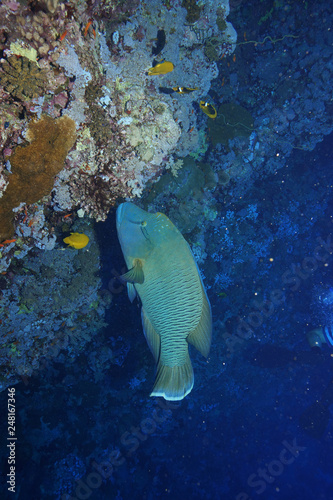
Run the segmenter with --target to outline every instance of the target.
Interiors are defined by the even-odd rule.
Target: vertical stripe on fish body
[[[124,203],[117,210],[117,225],[118,235],[129,271],[123,277],[128,283],[129,295],[131,299],[138,293],[142,303],[142,317],[143,327],[147,341],[157,363],[157,373],[152,395],[161,396],[169,400],[181,400],[191,391],[194,381],[193,371],[188,350],[188,343],[192,343],[204,356],[208,356],[211,340],[211,310],[196,263],[188,244],[173,223],[164,214],[150,214],[130,203]]]

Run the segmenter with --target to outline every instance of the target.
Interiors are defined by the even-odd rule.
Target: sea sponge
[[[30,144],[26,147],[18,146],[10,158],[12,173],[9,177],[9,184],[3,196],[0,200],[0,241],[11,237],[14,233],[13,220],[14,215],[12,210],[23,202],[29,204],[38,202],[43,197],[49,194],[53,187],[55,177],[62,169],[68,152],[74,144],[76,139],[76,129],[75,122],[66,115],[57,119],[53,119],[48,116],[43,116],[39,121],[30,122],[27,135]]]
[[[211,61],[218,61],[220,58],[220,48],[222,43],[221,39],[215,36],[211,37],[206,38],[204,48],[204,53],[208,60]]]
[[[219,143],[228,146],[228,141],[237,137],[249,137],[253,131],[254,124],[253,119],[249,111],[235,103],[226,103],[219,106],[218,115],[215,120],[211,120],[208,131],[208,135],[215,147]]]
[[[200,17],[201,12],[203,8],[204,7],[197,4],[197,0],[182,0],[182,5],[187,11],[186,21],[191,24],[196,22]]]

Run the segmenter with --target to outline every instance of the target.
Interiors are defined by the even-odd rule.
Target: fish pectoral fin
[[[127,282],[127,291],[129,299],[131,302],[132,303],[136,297],[137,293],[134,284]]]
[[[199,322],[197,328],[188,335],[187,339],[188,343],[192,344],[203,356],[207,358],[209,353],[211,343],[212,333],[212,322],[211,311],[209,303],[203,289],[203,305],[202,314]]]
[[[160,355],[161,342],[160,337],[155,330],[143,308],[142,307],[141,313],[142,323],[145,337],[147,341],[149,347],[154,357],[156,363],[157,363]]]
[[[142,261],[139,259],[135,259],[133,268],[132,268],[126,273],[120,276],[120,279],[124,281],[132,284],[137,283],[142,284],[144,281],[144,275],[142,267]]]

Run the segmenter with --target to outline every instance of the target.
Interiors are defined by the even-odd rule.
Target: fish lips
[[[134,222],[133,212],[135,212],[135,209],[140,210],[131,203],[129,202],[124,202],[118,206],[116,214],[116,223],[118,231],[123,222]],[[134,221],[137,223],[139,222]]]
[[[116,218],[117,228],[119,228],[124,221],[132,224],[139,225],[146,220],[149,215],[147,212],[130,202],[127,202],[120,204],[117,210],[116,214]]]
[[[121,224],[121,223],[123,220],[125,209],[125,203],[123,203],[119,205],[116,212],[116,218],[117,230]]]

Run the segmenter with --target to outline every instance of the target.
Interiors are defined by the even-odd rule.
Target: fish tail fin
[[[158,364],[156,378],[151,396],[157,396],[164,397],[165,400],[176,401],[184,399],[192,390],[194,383],[194,374],[189,354],[187,357],[185,364],[178,366],[169,366],[163,365],[160,361]]]

